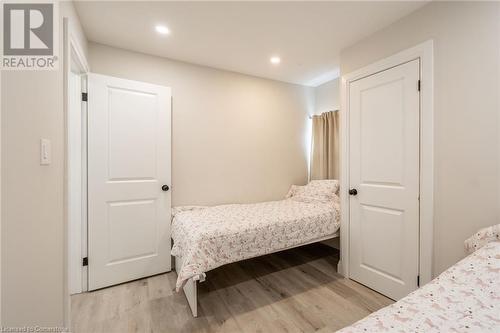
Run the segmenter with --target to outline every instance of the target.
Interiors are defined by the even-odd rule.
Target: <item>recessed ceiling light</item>
[[[162,25],[157,25],[155,28],[156,31],[161,34],[165,35],[170,34],[170,30],[166,26]]]
[[[281,58],[277,56],[274,56],[270,58],[270,61],[271,63],[276,65],[280,63],[281,62]]]

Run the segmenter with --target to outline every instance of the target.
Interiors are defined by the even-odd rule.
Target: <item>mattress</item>
[[[338,331],[342,333],[375,332],[500,332],[500,242],[494,240],[487,243],[476,251],[444,272],[431,282],[395,303],[374,313],[350,326]],[[473,248],[475,245],[467,245]]]
[[[172,222],[172,237],[174,244],[171,252],[181,263],[181,269],[177,272],[178,276],[176,287],[178,292],[187,280],[195,276],[226,264],[259,256],[323,239],[336,234],[340,225],[340,212],[338,200],[328,202],[311,200],[307,201],[301,201],[289,199],[251,204],[235,204],[210,207],[185,207],[176,210]]]

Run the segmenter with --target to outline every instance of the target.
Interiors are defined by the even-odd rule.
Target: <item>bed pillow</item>
[[[496,241],[500,241],[500,224],[499,224],[484,228],[477,232],[464,242],[465,248],[468,253],[472,253],[485,245],[490,242]]]
[[[292,185],[291,186],[288,192],[285,197],[286,199],[290,198],[294,196],[299,192],[303,190],[301,189],[305,187],[306,186]]]
[[[305,186],[299,186],[295,188],[292,196],[290,197],[294,200],[307,202],[318,201],[325,202],[334,201],[338,199],[337,194],[339,189],[339,185],[337,180],[312,180]]]

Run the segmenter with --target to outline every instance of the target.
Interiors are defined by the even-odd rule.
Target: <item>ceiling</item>
[[[338,77],[340,51],[419,8],[426,3],[409,1],[397,2],[258,2],[147,2],[143,1],[127,2],[92,2],[75,2],[76,8],[87,37],[91,41],[121,48],[226,70],[303,85],[315,86]],[[158,34],[155,30],[156,24],[164,24],[172,31],[168,36]],[[272,55],[279,55],[282,62],[278,65],[272,65],[269,60]]]

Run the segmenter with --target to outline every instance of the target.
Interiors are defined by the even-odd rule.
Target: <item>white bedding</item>
[[[235,204],[210,207],[190,207],[186,209],[180,209],[174,216],[172,223],[172,238],[174,242],[172,253],[183,264],[179,272],[176,287],[178,291],[188,279],[195,276],[226,264],[266,254],[318,240],[334,235],[339,230],[339,208],[338,197],[334,200],[315,200],[308,197],[307,200],[295,200],[291,198],[279,201],[275,201],[252,204]]]
[[[500,332],[500,242],[493,238],[485,245],[482,241],[486,238],[480,238],[476,241],[472,239],[465,243],[468,249],[479,248],[478,250],[444,272],[431,282],[395,303],[372,314],[351,326],[338,331],[342,333],[377,332]],[[487,237],[489,232],[484,232],[482,236]]]

